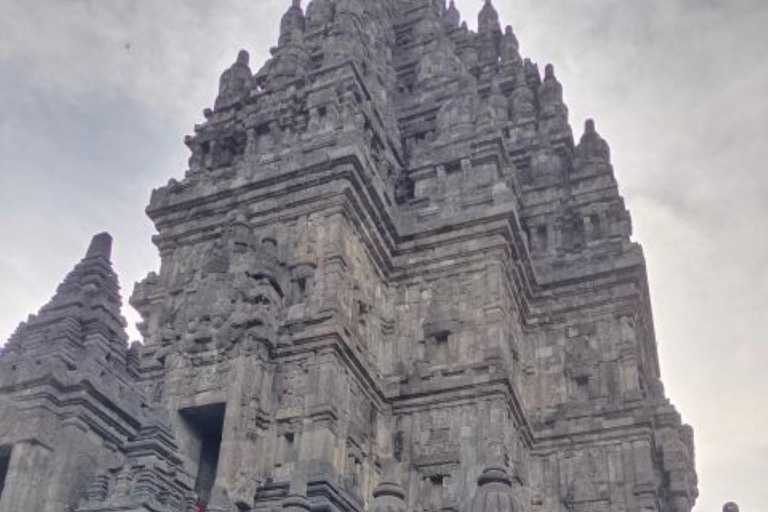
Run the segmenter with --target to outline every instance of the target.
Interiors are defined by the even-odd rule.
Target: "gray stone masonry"
[[[117,280],[110,263],[111,236],[96,235],[85,257],[66,278],[50,303],[18,327],[0,358],[0,512],[690,512],[698,495],[692,432],[667,399],[661,381],[643,252],[631,239],[631,221],[614,177],[609,147],[590,120],[576,143],[555,69],[522,57],[512,27],[503,28],[490,0],[481,7],[477,33],[468,29],[454,5],[438,0],[313,0],[304,8],[295,0],[283,17],[271,58],[254,74],[245,50],[221,77],[217,99],[185,142],[191,152],[187,174],[154,191],[147,212],[157,228],[161,267],[135,286],[130,302],[141,315],[142,343],[128,347]]]

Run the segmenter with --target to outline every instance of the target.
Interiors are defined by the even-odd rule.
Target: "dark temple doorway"
[[[185,409],[180,412],[199,443],[200,451],[197,474],[195,484],[195,491],[199,497],[198,505],[202,511],[207,508],[215,481],[221,445],[225,408],[225,404],[214,404],[193,408]]]
[[[5,446],[0,448],[0,501],[2,498],[3,492],[10,464],[11,451],[11,447]]]

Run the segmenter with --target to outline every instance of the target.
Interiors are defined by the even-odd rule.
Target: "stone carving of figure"
[[[623,344],[634,346],[636,339],[636,333],[634,324],[634,320],[628,316],[622,316],[620,319],[620,339]]]
[[[238,55],[236,62],[228,69],[223,73],[220,79],[219,92],[215,105],[216,109],[227,107],[237,102],[247,93],[250,88],[253,77],[249,65],[249,55],[247,51],[241,50]]]
[[[280,273],[276,245],[266,237],[258,244],[244,214],[234,214],[222,240],[218,241],[204,268],[206,273],[199,288],[195,291],[188,290],[185,300],[185,323],[183,328],[183,350],[191,355],[214,350],[226,352],[235,348],[238,354],[249,353],[260,350],[260,343],[272,347],[277,343],[276,337],[283,296]]]
[[[554,149],[548,145],[544,145],[533,154],[531,165],[534,179],[545,177],[559,177],[561,173],[562,163],[560,157]]]

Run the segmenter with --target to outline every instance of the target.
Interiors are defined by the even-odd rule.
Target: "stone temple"
[[[0,512],[690,512],[698,494],[692,432],[667,399],[662,385],[643,252],[631,239],[631,221],[615,180],[608,146],[591,120],[574,140],[556,71],[521,57],[513,29],[503,27],[490,0],[481,8],[477,32],[468,29],[454,5],[438,0],[313,0],[305,9],[295,0],[282,18],[279,40],[266,64],[254,74],[244,51],[222,76],[214,106],[185,141],[192,153],[185,176],[154,191],[147,212],[156,225],[161,267],[135,286],[129,303],[141,313],[143,343],[128,346],[117,278],[110,264],[112,237],[100,233],[46,306],[19,326],[0,356]]]

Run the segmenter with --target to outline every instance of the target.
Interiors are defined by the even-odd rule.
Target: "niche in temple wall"
[[[611,487],[610,477],[607,471],[609,465],[606,459],[606,452],[602,449],[580,451],[572,456],[561,460],[560,471],[565,475],[565,485],[561,490],[561,497],[566,506],[572,510],[587,511],[596,511],[607,510]]]
[[[600,359],[596,344],[596,328],[594,324],[582,324],[566,327],[565,332],[565,370],[568,381],[567,382],[568,396],[569,400],[577,402],[585,402],[599,394],[598,369]]]
[[[303,359],[299,360],[285,362],[282,370],[279,374],[279,381],[278,385],[280,409],[289,415],[288,411],[299,411],[305,406],[305,398],[308,391],[309,377],[309,361]]]

